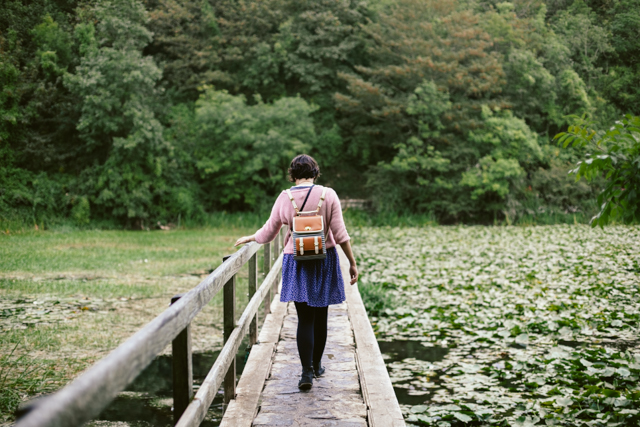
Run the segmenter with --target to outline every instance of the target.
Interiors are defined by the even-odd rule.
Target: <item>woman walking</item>
[[[239,238],[234,246],[254,241],[263,244],[274,240],[283,224],[290,227],[285,242],[282,270],[282,279],[281,302],[294,301],[298,316],[297,341],[298,350],[302,366],[302,374],[298,385],[300,389],[307,390],[312,387],[314,376],[319,378],[326,370],[320,365],[327,338],[327,318],[329,305],[342,303],[345,299],[343,279],[341,273],[336,244],[341,246],[350,263],[349,271],[351,284],[356,283],[358,276],[357,265],[350,246],[350,239],[344,223],[339,199],[334,190],[315,185],[315,180],[320,176],[320,169],[316,161],[310,156],[302,154],[297,156],[292,160],[289,170],[289,181],[296,183],[290,190],[293,201],[284,190],[276,200],[269,218],[263,227],[253,235]],[[319,214],[324,217],[324,226],[326,253],[326,259],[298,261],[294,259],[294,251],[291,235],[291,229],[296,212],[292,202],[303,211],[305,207],[320,206]],[[323,203],[319,203],[323,192],[325,197]]]

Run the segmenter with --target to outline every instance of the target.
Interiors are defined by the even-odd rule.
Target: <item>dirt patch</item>
[[[63,298],[47,296],[25,296],[27,297],[14,298],[0,297],[0,332],[15,329],[27,329],[39,325],[50,325],[54,323],[66,322],[77,318],[87,312],[94,312],[105,313],[116,310],[118,305],[124,304],[127,299],[123,298],[108,300],[86,297],[69,297]]]

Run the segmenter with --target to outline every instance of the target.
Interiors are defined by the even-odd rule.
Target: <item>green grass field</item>
[[[105,355],[166,308],[172,296],[195,286],[211,271],[221,264],[223,256],[234,253],[233,243],[240,236],[255,231],[247,228],[206,229],[161,231],[117,231],[25,232],[0,236],[0,416],[0,423],[10,421],[17,404],[22,400],[57,389],[88,366]],[[215,298],[196,318],[192,326],[194,352],[221,348],[221,296]],[[246,288],[246,271],[242,269],[238,279],[238,310],[242,310],[247,301]]]

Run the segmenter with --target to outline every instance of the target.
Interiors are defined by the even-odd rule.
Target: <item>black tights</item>
[[[328,307],[312,307],[305,303],[295,302],[298,317],[297,340],[297,345],[300,358],[303,367],[319,366],[325,347],[327,335],[327,327]]]

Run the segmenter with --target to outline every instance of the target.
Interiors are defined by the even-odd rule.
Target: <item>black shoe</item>
[[[308,390],[312,388],[313,382],[314,371],[312,367],[307,368],[303,367],[301,378],[299,382],[298,387],[302,390]]]
[[[324,374],[325,370],[326,369],[322,366],[320,365],[316,366],[318,367],[314,366],[314,374],[315,378],[319,378],[320,376]]]

